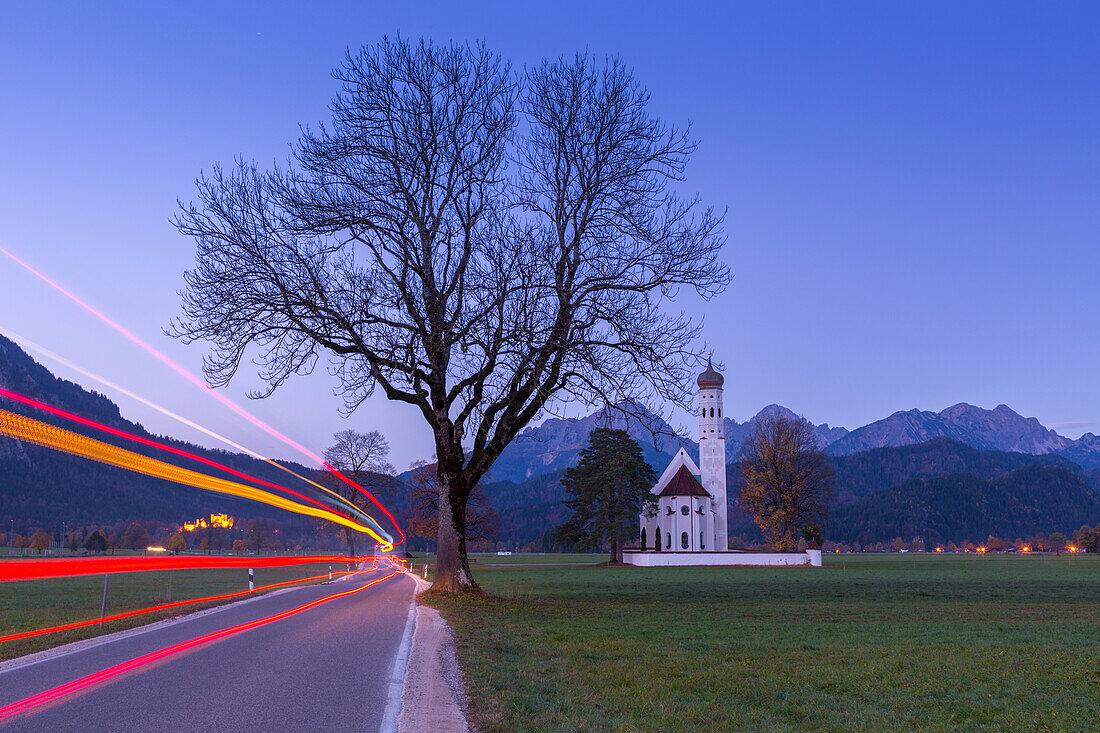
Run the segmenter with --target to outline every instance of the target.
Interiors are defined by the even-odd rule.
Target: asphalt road
[[[216,731],[379,731],[386,702],[389,677],[404,631],[415,583],[401,574],[353,595],[337,598],[291,616],[198,646],[0,722],[0,731]],[[364,585],[393,570],[381,570],[341,582],[298,588],[203,616],[0,673],[0,707],[151,652],[213,632],[289,610],[325,596]]]

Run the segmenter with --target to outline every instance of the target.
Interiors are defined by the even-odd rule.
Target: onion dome
[[[706,370],[699,375],[697,379],[698,388],[714,388],[722,386],[724,380],[722,374],[713,369],[710,356],[708,354],[708,362]]]

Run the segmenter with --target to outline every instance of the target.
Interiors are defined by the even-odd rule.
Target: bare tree
[[[545,63],[520,77],[483,46],[387,40],[348,56],[334,74],[343,87],[331,104],[332,122],[303,132],[286,167],[263,172],[247,162],[198,180],[199,203],[184,207],[176,226],[198,242],[197,266],[187,273],[182,316],[173,329],[182,339],[212,341],[205,372],[214,385],[226,384],[249,354],[255,356],[268,394],[293,374],[309,373],[326,354],[341,380],[349,412],[375,391],[415,407],[431,429],[437,453],[440,495],[437,590],[476,589],[465,554],[465,507],[472,491],[513,437],[544,410],[569,404],[689,405],[688,378],[700,359],[695,344],[699,324],[665,307],[683,286],[708,299],[727,285],[729,272],[719,260],[721,216],[671,192],[696,145],[686,133],[651,116],[648,94],[621,62],[580,56]]]
[[[407,496],[410,513],[409,523],[411,531],[419,537],[435,541],[438,537],[439,507],[444,498],[436,466],[423,461],[415,461],[412,466],[412,473],[407,483],[409,491]],[[466,503],[463,523],[466,539],[492,540],[499,529],[499,513],[491,507],[491,500],[479,482],[471,492]]]
[[[370,491],[378,488],[378,477],[391,476],[396,472],[387,459],[390,452],[390,445],[382,433],[374,430],[365,433],[352,430],[343,430],[334,434],[334,443],[324,451],[324,458],[327,463],[356,484]],[[328,472],[322,477],[329,488],[360,509],[367,510],[369,502],[368,498],[354,486],[334,478]],[[348,546],[349,557],[356,557],[355,531],[345,525],[343,529]]]
[[[751,513],[768,541],[782,551],[795,550],[802,529],[812,522],[823,522],[834,491],[834,473],[819,445],[813,426],[805,419],[782,416],[771,416],[756,423],[742,448],[741,459],[744,481],[740,497],[740,505]]]

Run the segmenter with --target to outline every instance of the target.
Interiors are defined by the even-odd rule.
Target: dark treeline
[[[990,535],[1014,538],[1052,532],[1070,533],[1086,523],[1090,525],[1100,520],[1100,501],[1079,473],[1056,466],[1024,466],[992,479],[984,479],[972,474],[951,474],[930,478],[915,478],[871,493],[853,502],[836,507],[826,529],[827,536],[837,541],[857,542],[864,545],[899,537],[904,539],[923,538],[926,544],[945,545],[952,542],[979,541]]]

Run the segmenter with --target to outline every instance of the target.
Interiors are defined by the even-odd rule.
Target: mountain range
[[[826,424],[812,425],[821,445],[830,456],[843,456],[874,449],[915,445],[937,438],[947,438],[978,449],[1041,455],[1057,454],[1068,459],[1084,469],[1100,468],[1100,438],[1089,432],[1075,441],[1045,427],[1035,418],[1025,418],[1003,404],[989,410],[960,402],[937,413],[918,410],[901,411],[852,431]],[[504,452],[492,469],[492,479],[518,483],[537,475],[559,471],[575,463],[591,429],[597,425],[625,428],[643,447],[648,461],[660,472],[680,445],[697,456],[698,443],[681,435],[665,421],[652,416],[643,424],[639,419],[622,417],[614,410],[604,410],[576,420],[554,418],[524,430]],[[742,446],[757,422],[772,416],[797,417],[795,411],[773,403],[765,407],[743,424],[727,417],[723,419],[728,462],[736,461]]]
[[[1090,433],[1074,441],[1002,405],[990,411],[962,403],[936,413],[914,410],[898,413],[853,431],[822,424],[813,428],[837,475],[837,497],[831,530],[836,537],[899,536],[909,514],[926,518],[921,532],[928,537],[949,537],[981,527],[983,512],[1006,532],[1016,526],[997,513],[997,491],[1003,492],[1013,512],[1027,514],[1032,526],[1071,531],[1093,515],[1100,486],[1100,439]],[[104,524],[133,519],[170,521],[220,510],[252,517],[279,516],[279,510],[230,497],[218,496],[0,437],[0,516],[17,517],[28,523]],[[613,407],[576,420],[553,418],[525,430],[502,454],[484,487],[501,516],[500,540],[519,547],[538,538],[565,518],[560,476],[574,463],[594,426],[624,427],[640,442],[646,458],[659,473],[681,445],[697,457],[697,443],[679,435],[666,422],[645,413],[631,418]],[[47,403],[141,436],[155,438],[268,480],[281,481],[286,477],[264,462],[232,452],[208,449],[151,434],[140,425],[126,420],[108,397],[56,377],[0,334],[0,385]],[[772,416],[794,416],[793,410],[771,404],[743,424],[725,417],[731,531],[752,535],[755,527],[735,508],[740,471],[735,459],[755,423]],[[406,492],[400,477],[386,481],[379,498],[401,518],[407,517]],[[977,516],[949,509],[957,498],[983,508]],[[36,412],[4,400],[3,408],[29,414]],[[913,510],[898,514],[898,505]]]

